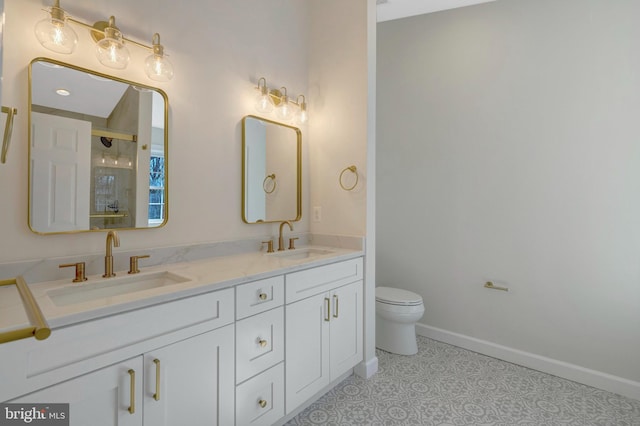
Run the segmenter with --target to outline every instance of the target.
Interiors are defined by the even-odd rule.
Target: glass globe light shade
[[[38,22],[34,29],[36,37],[43,47],[55,52],[65,54],[71,54],[75,49],[77,44],[78,38],[76,33],[70,26],[66,24],[66,19],[57,19],[52,17],[48,17]]]
[[[130,59],[130,54],[123,42],[121,32],[115,27],[110,26],[104,29],[105,36],[96,45],[96,52],[98,60],[105,66],[116,69],[123,69],[127,67]]]
[[[264,87],[260,87],[260,94],[256,98],[254,106],[257,111],[263,113],[270,113],[273,109],[273,105],[270,98],[266,87],[262,86]]]
[[[153,80],[162,82],[166,82],[172,79],[174,73],[172,63],[164,56],[164,49],[160,42],[160,35],[156,33],[152,37],[153,50],[153,54],[147,57],[145,61],[145,71],[148,77]]]
[[[308,112],[305,108],[305,110],[300,110],[298,114],[298,121],[300,124],[304,124],[308,122],[309,121],[309,117]]]
[[[299,103],[299,109],[297,113],[296,114],[295,120],[297,124],[304,124],[308,122],[309,120],[309,116],[306,103],[303,99],[303,101]]]
[[[153,80],[157,81],[164,82],[171,80],[174,74],[172,65],[170,61],[164,56],[153,54],[146,58],[145,63],[145,71],[148,77]]]
[[[283,95],[280,103],[276,109],[275,113],[278,118],[282,120],[289,120],[293,117],[294,113],[293,109],[289,103],[287,95]]]

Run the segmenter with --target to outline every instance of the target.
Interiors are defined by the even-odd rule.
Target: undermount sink
[[[301,248],[290,250],[280,251],[268,254],[271,256],[287,259],[291,259],[294,260],[311,258],[315,257],[334,253],[333,251],[324,249],[312,248]]]
[[[65,306],[134,293],[157,288],[164,287],[191,281],[191,279],[166,271],[158,271],[160,272],[138,274],[106,279],[93,283],[86,283],[53,290],[46,293],[53,303],[58,306]]]

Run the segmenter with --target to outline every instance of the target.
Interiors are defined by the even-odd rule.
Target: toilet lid
[[[405,290],[388,287],[376,287],[376,301],[387,304],[410,306],[419,305],[423,303],[422,297],[415,293]]]

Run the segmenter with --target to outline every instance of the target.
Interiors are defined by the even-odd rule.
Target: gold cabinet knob
[[[267,294],[265,293],[260,293],[259,296],[260,300],[266,300],[267,298]]]
[[[266,400],[262,399],[261,398],[258,402],[258,403],[261,408],[265,408],[267,405],[268,404]]]
[[[267,341],[263,339],[259,339],[258,342],[261,348],[262,347],[266,347],[268,342]]]

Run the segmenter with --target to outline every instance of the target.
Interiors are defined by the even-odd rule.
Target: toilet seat
[[[389,305],[404,306],[418,306],[424,304],[421,296],[415,293],[405,290],[388,287],[376,287],[376,302]]]

